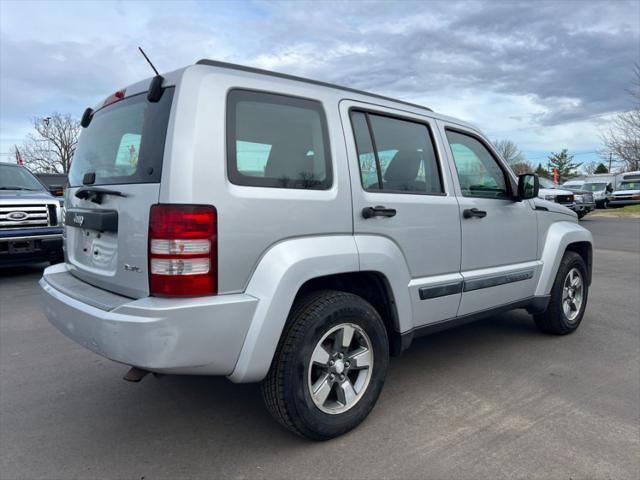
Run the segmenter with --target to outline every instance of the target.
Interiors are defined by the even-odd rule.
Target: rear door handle
[[[371,218],[375,216],[388,217],[392,217],[396,215],[396,210],[391,208],[387,208],[383,206],[376,206],[374,207],[367,207],[363,208],[362,212],[362,216],[366,219]]]
[[[486,211],[483,211],[476,208],[473,208],[469,209],[465,209],[463,212],[463,217],[467,219],[473,217],[482,218],[486,217],[487,213]]]

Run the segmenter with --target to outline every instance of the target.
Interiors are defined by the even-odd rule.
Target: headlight
[[[545,195],[545,200],[551,201],[555,201],[555,196],[553,195]]]

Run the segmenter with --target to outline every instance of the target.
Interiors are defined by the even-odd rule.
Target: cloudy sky
[[[544,161],[548,152],[568,148],[581,161],[598,160],[599,133],[616,113],[630,108],[631,100],[624,90],[631,86],[633,64],[640,61],[640,0],[626,1],[433,2],[231,2],[214,1],[74,2],[0,0],[0,161],[14,161],[12,149],[30,129],[29,118],[65,111],[80,116],[82,110],[119,88],[151,74],[135,47],[142,45],[161,71],[173,70],[206,57],[314,78],[380,93],[429,106],[435,110],[476,123],[491,139],[507,138],[516,142],[532,162]]]

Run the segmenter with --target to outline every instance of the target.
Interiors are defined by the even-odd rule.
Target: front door
[[[343,101],[340,107],[349,156],[353,204],[354,230],[356,241],[369,242],[374,241],[385,242],[389,251],[398,251],[397,268],[409,273],[404,280],[411,298],[413,326],[418,326],[454,317],[458,309],[461,288],[460,261],[460,224],[457,201],[452,192],[453,184],[443,156],[435,121],[429,118],[378,106],[347,101]],[[364,257],[361,250],[361,262]]]
[[[513,175],[492,150],[484,139],[474,132],[456,125],[440,122],[441,134],[448,144],[448,150],[455,172],[462,229],[462,247],[461,272],[464,279],[464,288],[458,316],[476,312],[525,299],[533,294],[539,267],[537,260],[537,220],[533,204],[529,201],[513,201]]]

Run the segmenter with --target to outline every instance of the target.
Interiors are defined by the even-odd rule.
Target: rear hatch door
[[[148,102],[145,92],[129,96],[120,93],[107,99],[106,105],[95,112],[89,126],[84,129],[80,137],[69,174],[69,186],[66,195],[65,231],[67,263],[72,274],[93,285],[133,298],[148,296],[147,252],[149,212],[152,205],[158,202],[165,145],[174,90],[166,87],[159,102]]]

